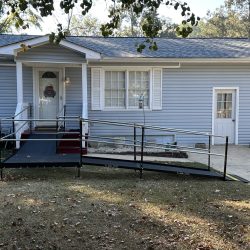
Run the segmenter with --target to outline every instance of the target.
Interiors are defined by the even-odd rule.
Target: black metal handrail
[[[22,109],[19,113],[15,114],[12,118],[14,118],[18,116],[19,115],[24,112],[24,111],[29,109],[29,104],[28,106]]]
[[[142,177],[143,168],[144,160],[144,148],[165,149],[166,151],[166,144],[157,143],[157,146],[154,145],[148,146],[145,140],[145,135],[147,130],[156,130],[169,131],[170,129],[161,127],[153,126],[146,126],[138,124],[134,124],[121,122],[103,120],[87,119],[79,117],[77,119],[76,117],[70,118],[64,116],[63,119],[65,119],[79,122],[79,138],[73,139],[62,138],[58,138],[60,131],[56,130],[56,138],[40,139],[30,138],[26,139],[22,138],[18,139],[12,138],[7,139],[13,134],[0,138],[0,142],[3,141],[56,141],[56,143],[59,141],[79,141],[80,151],[79,165],[78,174],[80,174],[80,167],[82,166],[82,162],[83,142],[89,142],[110,143],[119,145],[130,146],[134,147],[134,160],[136,161],[137,148],[140,147],[140,177]],[[131,144],[127,144],[126,142],[118,142],[101,140],[93,140],[91,136],[86,136],[85,131],[83,131],[83,123],[92,123],[107,124],[115,126],[129,127],[133,128],[134,140],[130,140]],[[217,156],[224,157],[224,170],[223,179],[226,180],[227,170],[228,143],[228,136],[217,136],[207,133],[199,133],[195,131],[191,131],[175,129],[170,130],[180,133],[185,133],[197,135],[204,135],[208,136],[209,140],[209,145],[208,150],[201,151],[200,149],[194,148],[189,147],[188,150],[182,150],[175,148],[168,148],[168,150],[173,151],[182,151],[199,154],[208,155],[208,170],[210,170],[210,166],[211,156]],[[225,154],[211,153],[211,140],[212,136],[217,137],[225,138]],[[16,119],[16,121],[54,121],[58,122],[60,118],[58,116],[57,119]],[[141,129],[141,140],[137,140],[138,129]],[[109,137],[105,137],[105,139],[115,139],[111,137]],[[66,130],[64,133],[67,134]]]

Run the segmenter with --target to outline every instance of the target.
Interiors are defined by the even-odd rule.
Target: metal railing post
[[[13,134],[12,138],[13,138],[12,153],[14,153],[15,143],[15,138],[16,140],[15,133],[15,123],[14,119],[15,121],[15,116],[13,116],[12,119],[12,130]]]
[[[225,150],[224,163],[224,173],[223,178],[225,182],[226,179],[227,169],[227,165],[228,151],[228,144],[229,138],[230,137],[226,136]]]
[[[64,129],[64,133],[66,130],[66,122],[65,118],[66,114],[66,105],[64,105],[64,125],[63,123]]]
[[[0,137],[2,137],[2,120],[0,118]]]
[[[80,156],[78,170],[78,177],[80,177],[80,171],[82,164],[82,141],[83,135],[82,124],[82,120],[80,116],[79,118],[79,127],[80,129],[79,134],[80,150]]]
[[[31,119],[31,118],[32,116],[32,106],[33,105],[29,104],[29,118]],[[30,119],[29,127],[30,133],[31,135],[32,133],[32,119],[31,121]]]
[[[3,180],[3,170],[2,157],[2,149],[0,144],[0,179]]]
[[[56,120],[56,154],[58,150],[58,131],[59,133],[58,128],[59,124],[58,117],[57,115]]]
[[[136,138],[137,138],[136,133],[136,124],[134,124],[134,161],[136,161],[136,143],[137,145]]]
[[[208,152],[208,168],[209,172],[211,168],[211,154],[210,156],[211,150],[211,135],[209,135],[209,139]]]
[[[146,127],[142,126],[142,130],[141,145],[141,156],[140,171],[140,178],[142,178],[143,164],[144,149],[144,140],[145,132],[145,128]]]

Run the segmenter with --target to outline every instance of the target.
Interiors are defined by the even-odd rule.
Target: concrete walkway
[[[243,146],[229,145],[228,156],[227,173],[232,174],[238,175],[239,176],[250,181],[250,148],[247,146]],[[220,170],[218,171],[223,171],[224,161],[223,157],[211,156],[211,166],[215,169]],[[189,154],[189,160],[203,163],[207,164],[208,160],[206,155],[201,155],[195,154],[191,153],[193,154]],[[225,147],[223,146],[213,146],[212,148],[212,152],[219,154],[224,154]]]

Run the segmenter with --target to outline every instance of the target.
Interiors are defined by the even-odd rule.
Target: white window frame
[[[128,99],[129,73],[131,71],[142,71],[149,72],[149,106],[147,107],[145,107],[145,111],[152,111],[152,91],[153,71],[153,67],[138,67],[134,66],[136,67],[108,67],[102,68],[103,71],[104,85],[102,89],[103,91],[103,98],[105,95],[105,75],[106,71],[121,71],[125,72],[125,97],[125,106],[124,108],[120,107],[119,108],[111,107],[105,107],[105,103],[103,103],[103,111],[137,111],[142,109],[139,109],[139,102],[138,104],[138,108],[129,107],[128,104]]]
[[[106,69],[102,72],[104,72],[103,75],[104,86],[103,87],[103,99],[104,97],[103,104],[103,110],[118,110],[118,111],[126,109],[127,105],[127,72],[123,70],[117,70],[119,69],[113,70],[108,70]],[[125,72],[125,108],[123,107],[105,107],[105,98],[106,82],[105,83],[106,76],[106,72],[109,72],[107,71],[114,72]]]

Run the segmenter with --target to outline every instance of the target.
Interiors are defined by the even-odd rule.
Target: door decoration
[[[45,87],[44,94],[45,98],[50,97],[50,98],[54,98],[56,95],[56,91],[55,91],[53,86],[52,85],[48,85]]]

